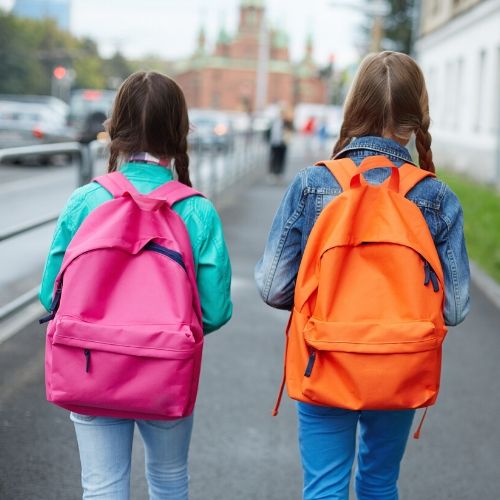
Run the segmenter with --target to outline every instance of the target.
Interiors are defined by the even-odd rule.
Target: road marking
[[[34,302],[0,323],[0,344],[1,344],[20,331],[29,324],[42,316],[44,312],[43,307],[38,302]]]

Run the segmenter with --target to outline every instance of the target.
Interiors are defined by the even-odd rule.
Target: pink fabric
[[[53,320],[49,323],[46,347],[46,383],[47,399],[60,406],[83,414],[132,418],[171,419],[183,417],[192,413],[196,398],[200,372],[203,341],[202,320],[190,240],[184,222],[170,207],[176,200],[199,193],[173,181],[168,189],[157,190],[149,195],[140,195],[122,175],[114,173],[95,179],[117,197],[93,211],[85,220],[68,247],[55,287],[62,285],[60,305]],[[172,252],[183,264],[171,257]]]

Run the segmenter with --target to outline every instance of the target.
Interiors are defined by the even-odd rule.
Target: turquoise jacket
[[[232,303],[230,298],[231,268],[220,219],[212,203],[207,199],[200,197],[192,197],[175,204],[173,208],[185,222],[191,240],[198,287],[202,311],[204,332],[209,333],[221,327],[232,317]],[[44,269],[39,296],[41,302],[48,311],[51,305],[54,283],[61,266],[65,252],[70,242],[84,220],[94,209],[112,198],[111,194],[97,183],[91,183],[81,187],[74,191],[59,218]],[[142,163],[126,163],[120,170],[141,194],[146,194],[164,183],[173,180],[171,169],[162,166]]]

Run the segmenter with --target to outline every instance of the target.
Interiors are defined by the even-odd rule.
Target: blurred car
[[[55,112],[59,114],[66,120],[68,116],[69,110],[69,105],[62,100],[53,96],[45,95],[26,95],[0,94],[0,101],[19,102],[25,103],[44,104],[51,108]]]
[[[116,93],[114,90],[90,89],[80,89],[72,92],[70,99],[68,123],[75,131],[77,139],[81,142],[88,143],[102,136],[104,129],[103,123],[110,114]]]
[[[189,110],[190,129],[189,140],[192,145],[196,147],[203,147],[210,148],[214,147],[217,149],[226,150],[231,148],[233,144],[234,132],[233,124],[229,115],[221,111],[196,109]]]
[[[17,100],[0,100],[0,148],[6,148],[39,144],[66,142],[74,140],[74,135],[71,130],[67,128],[66,116],[48,103]]]

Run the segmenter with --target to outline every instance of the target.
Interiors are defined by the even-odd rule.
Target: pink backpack
[[[147,195],[139,194],[122,173],[117,172],[94,179],[115,197],[91,212],[73,238],[65,254],[61,269],[56,280],[51,315],[40,322],[51,320],[47,330],[45,370],[47,400],[71,411],[88,415],[143,419],[174,419],[190,415],[194,408],[200,373],[203,339],[202,319],[189,234],[181,218],[171,208],[176,201],[201,194],[176,181],[168,182]]]

